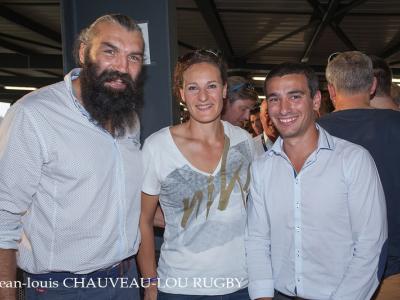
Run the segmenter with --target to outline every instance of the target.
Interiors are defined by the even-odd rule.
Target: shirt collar
[[[72,86],[72,81],[77,79],[79,77],[81,70],[81,68],[73,68],[69,73],[65,75],[64,80],[66,84],[68,90],[73,100],[74,104],[77,108],[84,116],[90,120],[90,115],[89,113],[84,107],[77,99]]]
[[[315,125],[319,133],[317,148],[315,152],[317,152],[318,153],[321,149],[334,150],[335,146],[335,144],[332,136],[318,124],[316,122]],[[278,138],[272,147],[270,152],[270,156],[273,153],[277,155],[281,155],[284,153],[283,148],[283,139],[279,136]]]
[[[262,133],[265,141],[266,143],[269,139],[268,135],[265,133],[265,131],[262,132],[264,133]]]

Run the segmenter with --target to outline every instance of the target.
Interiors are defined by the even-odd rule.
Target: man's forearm
[[[16,279],[16,250],[12,249],[0,249],[0,282],[14,282]],[[5,300],[16,300],[16,289],[12,288],[0,287],[0,299]]]

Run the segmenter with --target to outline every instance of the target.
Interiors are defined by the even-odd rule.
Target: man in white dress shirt
[[[370,299],[378,285],[385,261],[384,244],[387,238],[386,208],[383,190],[374,162],[368,152],[362,147],[332,136],[314,122],[315,112],[320,107],[321,96],[318,86],[318,79],[312,69],[302,64],[285,63],[278,66],[268,74],[265,84],[269,115],[280,134],[270,151],[252,164],[252,180],[248,205],[248,221],[246,245],[249,279],[249,292],[252,299],[276,299],[361,300]]]
[[[140,131],[137,113],[140,102],[138,78],[142,68],[144,42],[140,28],[130,17],[117,14],[102,16],[80,34],[77,45],[80,69],[75,69],[65,76],[64,81],[45,87],[25,96],[10,108],[0,127],[0,283],[0,300],[15,299],[15,282],[16,262],[23,271],[27,284],[26,299],[139,299],[138,288],[129,288],[136,275],[135,261],[132,256],[137,252],[140,241],[138,228],[142,171],[139,137]],[[120,277],[125,278],[126,286]]]

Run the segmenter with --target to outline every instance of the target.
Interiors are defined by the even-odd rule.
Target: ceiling
[[[400,76],[400,0],[394,0],[176,0],[177,30],[179,55],[197,47],[220,49],[228,60],[231,74],[238,74],[250,77],[257,74],[264,75],[272,66],[285,61],[307,62],[322,75],[328,55],[336,51],[357,50],[383,57],[391,66],[395,75]],[[59,0],[10,0],[0,2],[0,101],[13,102],[27,92],[5,90],[3,86],[10,85],[39,87],[60,80],[63,74],[62,61],[60,10]]]

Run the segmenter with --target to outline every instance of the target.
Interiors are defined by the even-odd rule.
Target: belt
[[[106,278],[115,278],[122,277],[126,274],[130,267],[131,263],[135,263],[134,261],[132,262],[133,257],[130,257],[111,267],[105,269],[101,269],[90,273],[84,274],[79,274],[68,272],[52,272],[40,274],[34,274],[25,272],[26,277],[29,277],[34,280],[41,281],[50,281],[48,280],[62,281],[67,278],[74,278],[79,279],[83,278],[90,279],[94,279],[94,280]]]
[[[293,300],[306,300],[308,299],[298,297],[296,296],[289,296],[276,290],[275,289],[275,294],[283,296],[286,298]]]

